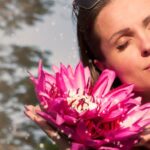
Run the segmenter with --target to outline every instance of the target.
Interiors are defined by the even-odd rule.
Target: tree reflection
[[[46,150],[50,149],[53,150],[57,149],[57,146],[52,145],[48,138],[43,134],[39,134],[40,129],[33,123],[23,114],[24,104],[36,104],[37,101],[35,96],[33,87],[29,79],[29,75],[26,71],[34,71],[36,67],[37,70],[38,60],[42,58],[44,66],[50,68],[49,60],[52,54],[51,54],[50,50],[44,50],[39,49],[36,45],[31,47],[32,46],[22,46],[14,44],[12,45],[2,45],[1,43],[0,48],[0,104],[0,129],[0,150],[34,150],[40,150],[44,149]],[[54,4],[54,0],[0,0],[0,28],[4,33],[8,34],[12,33],[21,28],[27,25],[34,26],[37,21],[42,21],[42,17],[47,14],[51,14],[52,13],[51,9]],[[44,148],[40,147],[40,142],[44,143]]]
[[[24,24],[29,25],[33,25],[38,21],[42,20],[42,16],[49,13],[52,13],[51,8],[53,6],[54,2],[53,0],[0,0],[0,29],[1,29],[6,33],[8,34],[14,32],[15,29],[20,29]]]
[[[44,139],[44,141],[47,140],[46,136],[41,136],[40,135],[38,139],[36,135],[40,129],[33,123],[29,122],[29,120],[24,116],[23,112],[23,108],[24,104],[35,104],[37,100],[31,83],[29,80],[29,76],[26,71],[27,70],[32,71],[36,67],[37,70],[38,61],[42,58],[44,65],[50,68],[48,61],[52,53],[48,50],[42,51],[36,47],[32,47],[24,46],[24,47],[16,45],[12,45],[10,46],[1,46],[1,50],[0,63],[0,76],[1,74],[0,83],[0,103],[1,101],[0,110],[0,120],[1,124],[0,137],[0,146],[3,149],[15,149],[15,150],[19,149],[26,150],[26,147],[28,147],[28,150],[36,150],[40,149],[39,143]],[[56,146],[54,146],[48,140],[48,148],[56,149]]]

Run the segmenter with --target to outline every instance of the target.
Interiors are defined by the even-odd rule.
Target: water
[[[23,113],[25,104],[36,104],[37,102],[32,85],[28,78],[28,74],[27,71],[29,71],[36,75],[38,61],[41,57],[43,59],[45,68],[50,69],[51,64],[59,65],[60,61],[66,64],[70,64],[74,66],[78,61],[78,53],[76,44],[75,31],[75,27],[73,27],[71,16],[71,6],[72,0],[0,0],[0,70],[0,132],[0,150],[58,150],[57,146],[53,145],[48,137],[32,122]]]

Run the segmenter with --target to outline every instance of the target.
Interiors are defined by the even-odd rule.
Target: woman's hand
[[[135,147],[134,146],[132,150],[150,150],[150,126],[147,126],[140,136],[140,140],[138,144],[137,142],[137,145]]]
[[[70,147],[68,140],[67,142],[67,139],[61,137],[56,130],[49,125],[51,124],[48,124],[46,120],[45,120],[36,113],[41,110],[39,106],[27,105],[29,106],[25,106],[25,114],[41,128],[54,142],[55,143],[63,150],[69,150],[69,146]],[[150,150],[150,126],[149,126],[147,127],[146,127],[144,131],[141,135],[141,140],[139,144],[132,149],[134,150],[139,150],[143,149],[143,148],[148,150],[149,148]]]
[[[39,106],[27,105],[29,106],[25,106],[25,112],[26,116],[27,116],[38,125],[54,142],[55,143],[63,150],[69,150],[69,143],[66,139],[61,137],[50,125],[51,124],[48,124],[46,120],[45,120],[36,113],[41,110]]]
[[[139,142],[147,148],[150,149],[150,125],[146,127],[144,131],[141,135],[141,142]]]

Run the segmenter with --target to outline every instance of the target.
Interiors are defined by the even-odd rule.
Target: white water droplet
[[[70,134],[69,133],[68,138],[71,138],[73,136]]]
[[[44,144],[42,143],[40,143],[39,146],[40,148],[44,148]]]

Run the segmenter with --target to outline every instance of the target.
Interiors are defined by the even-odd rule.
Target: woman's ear
[[[105,63],[96,59],[94,59],[94,64],[98,70],[103,71],[105,69],[106,69]]]

